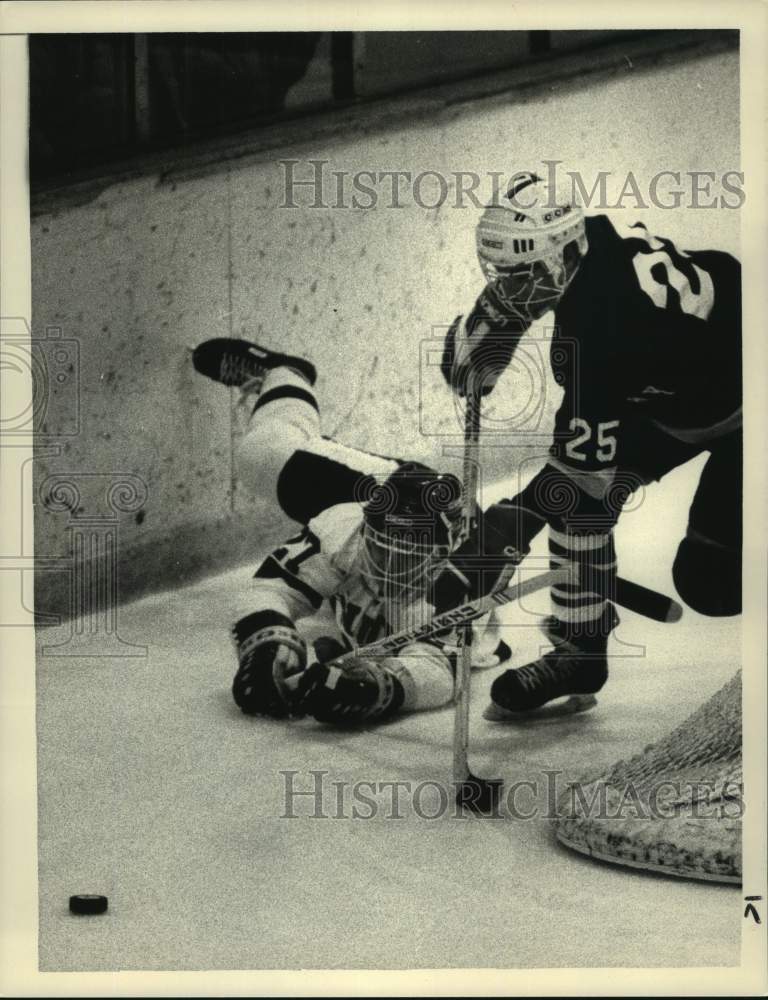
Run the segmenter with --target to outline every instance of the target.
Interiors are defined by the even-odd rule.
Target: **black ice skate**
[[[598,635],[580,636],[570,627],[552,616],[545,619],[541,626],[545,635],[555,646],[554,650],[532,663],[520,668],[508,670],[496,678],[491,688],[491,703],[483,714],[485,719],[498,722],[536,720],[575,714],[591,709],[598,703],[595,695],[604,685],[608,677],[607,654],[607,636],[619,621],[613,605],[609,604],[598,627]]]
[[[227,386],[241,387],[248,384],[250,388],[256,388],[267,372],[280,367],[287,367],[296,371],[308,380],[311,387],[316,381],[316,368],[305,359],[278,353],[244,340],[233,338],[215,338],[202,343],[193,350],[192,362],[198,372]]]
[[[492,701],[484,713],[484,719],[497,722],[537,720],[575,714],[593,708],[597,703],[595,696],[607,679],[607,662],[603,661],[586,660],[564,654],[561,648],[522,668],[508,670],[494,681],[491,690]],[[567,700],[557,701],[565,696]]]

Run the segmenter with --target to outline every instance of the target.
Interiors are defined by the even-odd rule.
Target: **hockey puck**
[[[70,896],[69,901],[69,909],[73,914],[82,915],[94,915],[101,914],[107,911],[108,905],[108,899],[105,895],[87,894],[79,894]]]

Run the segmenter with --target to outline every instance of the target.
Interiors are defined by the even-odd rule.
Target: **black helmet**
[[[455,475],[440,473],[420,463],[410,462],[402,465],[380,483],[368,477],[363,486],[364,499],[363,546],[364,572],[369,579],[399,590],[416,588],[444,562],[460,541],[462,526],[462,489],[460,481]]]

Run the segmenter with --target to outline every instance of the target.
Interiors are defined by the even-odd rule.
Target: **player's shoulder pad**
[[[594,217],[596,226],[600,228],[607,238],[624,248],[625,252],[632,256],[640,249],[648,250],[653,249],[662,249],[664,244],[674,245],[674,241],[656,230],[654,225],[650,228],[642,219],[622,216],[614,213]]]
[[[609,243],[617,239],[617,234],[615,226],[610,216],[602,213],[593,215],[585,215],[584,222],[588,245],[592,246],[593,242],[598,245],[605,243]]]
[[[643,238],[644,233],[655,233],[655,228],[649,228],[645,221],[638,217],[628,216],[619,212],[608,212],[589,217],[591,228],[595,231],[599,231],[616,239],[629,238],[634,230],[639,238]]]
[[[362,506],[358,503],[350,502],[332,506],[323,511],[309,522],[309,527],[319,541],[321,551],[334,561],[345,562],[347,555],[352,548],[351,544],[363,521]]]

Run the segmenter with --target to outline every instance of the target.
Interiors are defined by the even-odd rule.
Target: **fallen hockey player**
[[[240,451],[241,472],[254,491],[276,503],[304,528],[268,555],[257,570],[246,600],[251,610],[233,626],[239,664],[232,688],[235,701],[245,713],[281,717],[311,713],[319,721],[338,724],[374,723],[399,712],[438,708],[452,701],[457,650],[454,631],[407,645],[394,656],[346,660],[343,672],[331,673],[328,663],[349,650],[424,622],[460,604],[468,594],[487,593],[509,579],[521,555],[512,548],[513,518],[525,515],[508,504],[499,518],[487,517],[483,535],[500,557],[484,559],[480,570],[465,545],[469,567],[462,568],[462,519],[461,484],[454,475],[438,473],[421,464],[367,454],[322,437],[314,387],[315,369],[305,359],[288,357],[240,340],[221,339],[204,342],[193,352],[197,371],[241,390],[241,401],[253,409]],[[478,624],[480,641],[473,646],[474,667],[496,667],[511,655],[493,620]],[[312,650],[298,628],[325,606],[334,610],[336,634],[319,637]]]
[[[566,712],[590,707],[608,677],[607,642],[616,624],[616,568],[612,531],[627,496],[639,485],[651,482],[705,450],[710,453],[690,510],[688,530],[675,559],[673,575],[680,596],[695,610],[710,616],[740,613],[741,491],[740,267],[730,255],[714,251],[682,252],[639,225],[617,228],[605,215],[584,219],[580,209],[533,175],[526,176],[504,203],[485,210],[477,231],[478,256],[487,282],[471,313],[454,321],[446,340],[443,371],[453,390],[463,395],[470,367],[480,374],[485,394],[491,391],[530,324],[554,308],[556,325],[552,359],[555,378],[565,389],[548,462],[517,497],[494,505],[482,514],[483,539],[464,542],[465,563],[456,556],[444,565],[448,608],[466,597],[493,590],[506,558],[512,567],[526,554],[535,535],[547,524],[553,564],[576,563],[582,584],[552,589],[552,613],[542,625],[553,650],[526,666],[506,671],[492,683],[491,720],[559,713],[564,696]],[[363,477],[395,471],[404,463],[350,448],[320,436],[313,365],[239,340],[206,341],[194,353],[195,368],[205,375],[258,396],[241,452],[243,472],[255,490],[271,495],[289,516],[304,525],[319,513],[354,501]],[[577,346],[572,353],[554,350],[563,340]],[[478,571],[476,555],[488,566]],[[440,703],[450,700],[447,686]],[[563,511],[562,497],[572,499]]]

